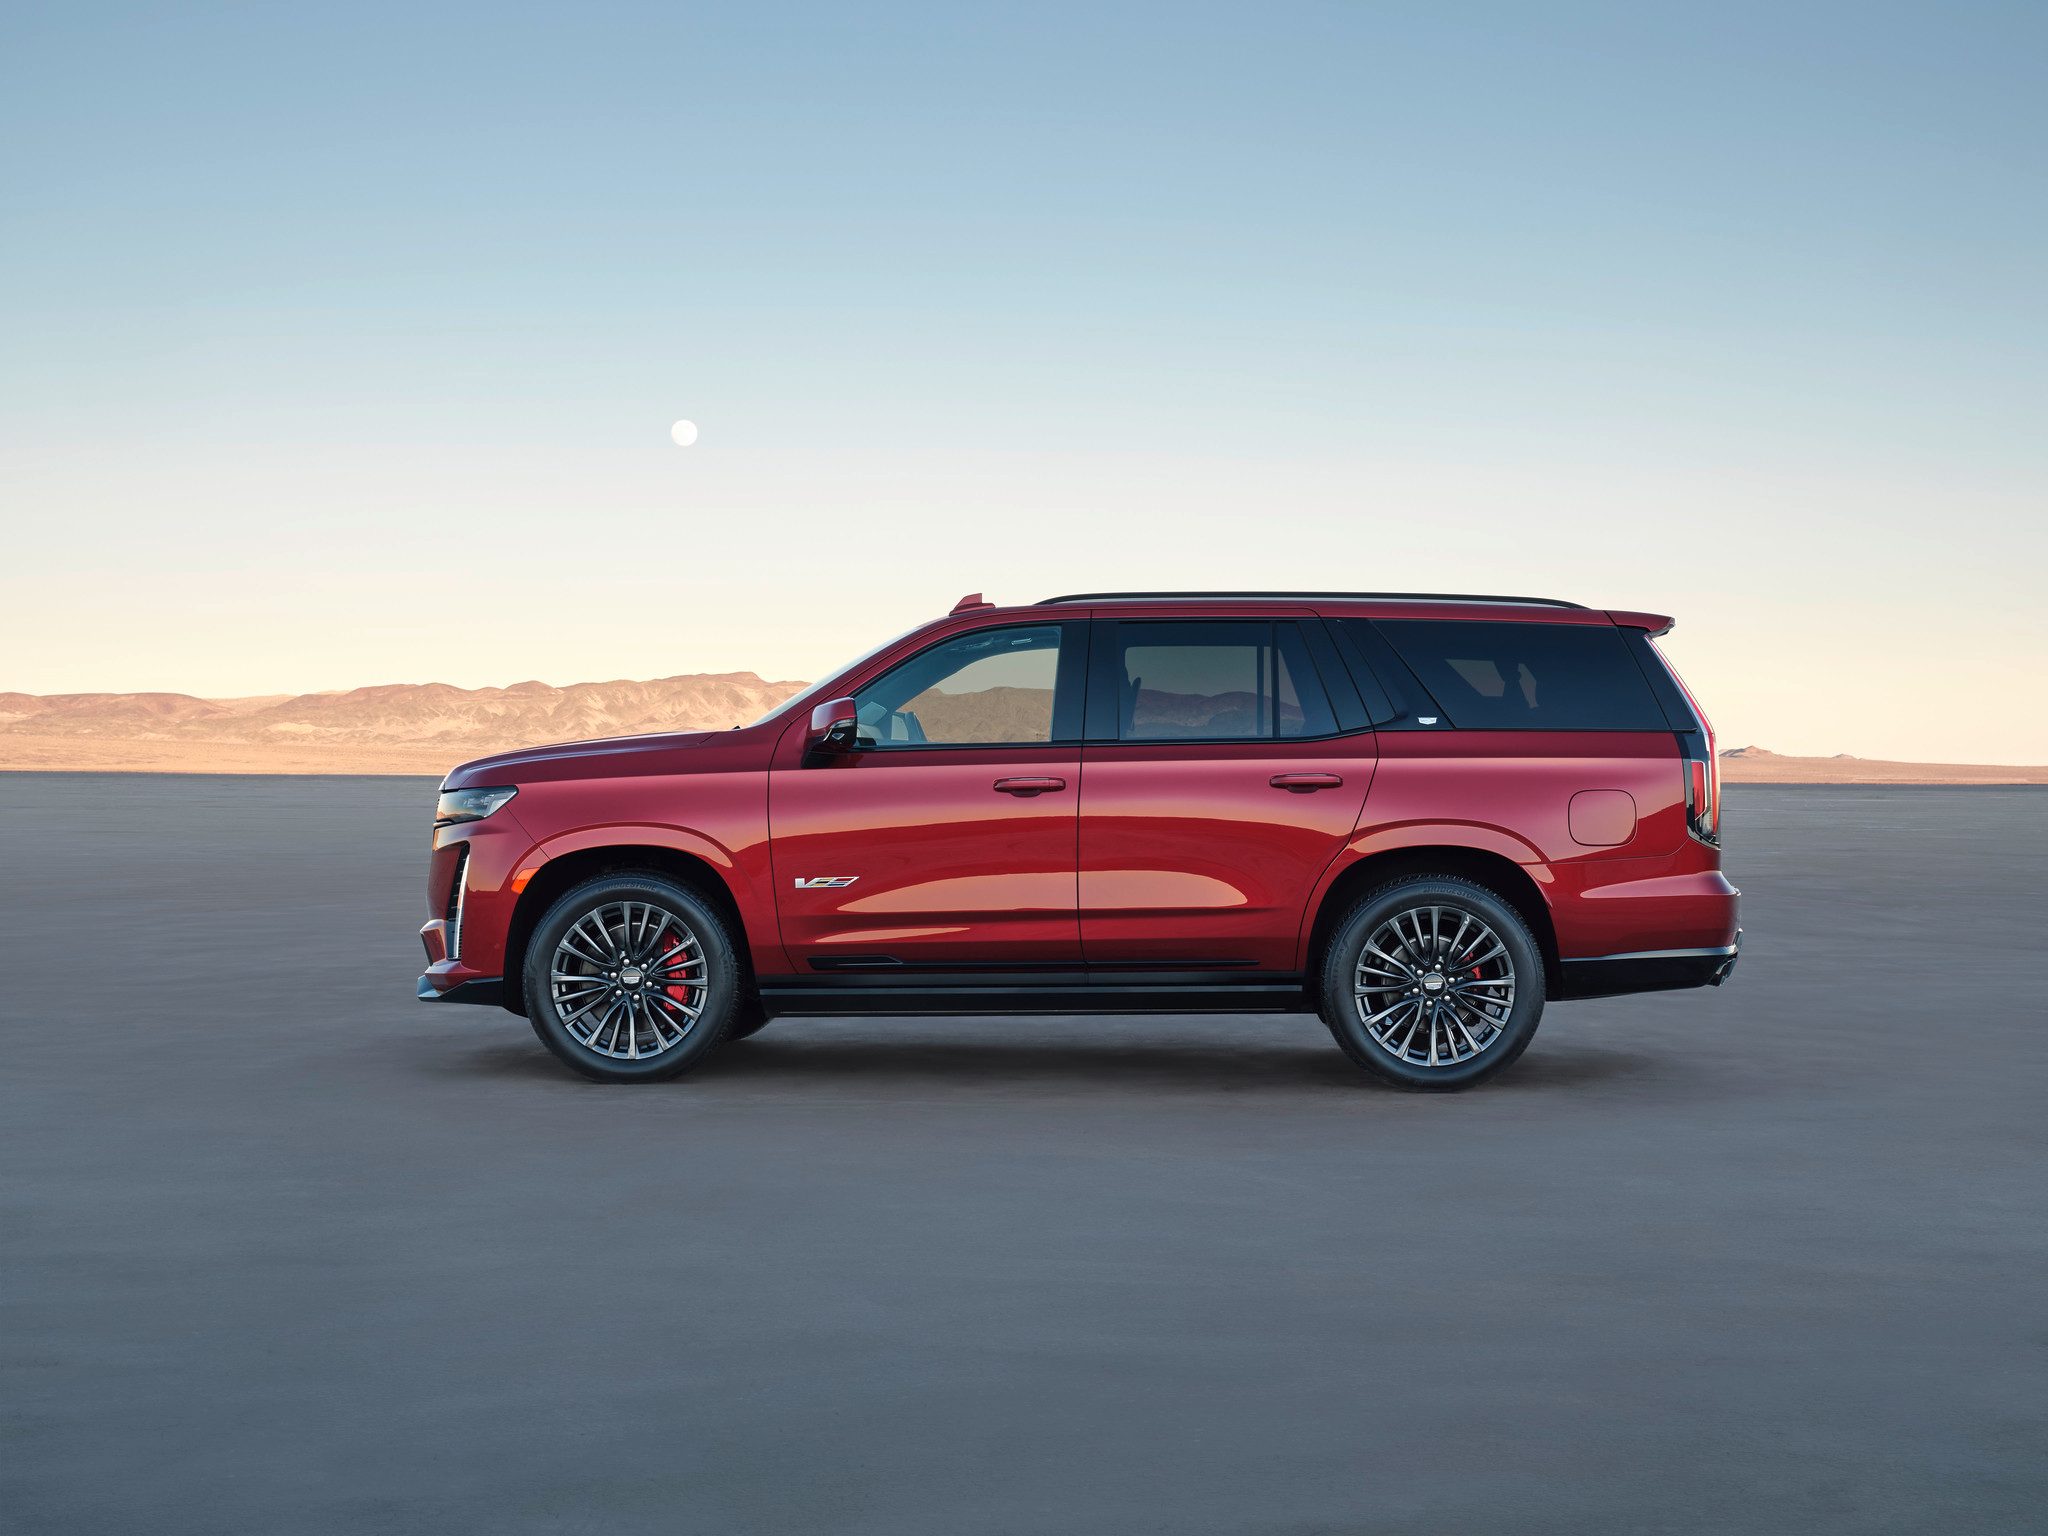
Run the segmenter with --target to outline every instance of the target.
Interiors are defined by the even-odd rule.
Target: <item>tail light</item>
[[[1692,835],[1704,843],[1719,846],[1718,821],[1720,794],[1720,771],[1710,731],[1706,736],[1705,757],[1688,755],[1686,760],[1687,784],[1687,826]]]
[[[1682,733],[1680,739],[1685,756],[1688,829],[1695,838],[1711,846],[1719,847],[1719,813],[1721,797],[1721,773],[1713,727],[1682,678],[1666,663],[1671,675],[1685,695],[1700,729]]]

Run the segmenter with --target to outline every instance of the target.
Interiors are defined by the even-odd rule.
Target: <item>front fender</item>
[[[737,900],[743,884],[752,895],[752,886],[733,851],[716,839],[692,829],[674,825],[644,822],[620,822],[588,826],[557,834],[536,845],[528,858],[534,869],[568,854],[618,846],[647,846],[663,848],[691,855],[713,866],[730,882]]]
[[[656,822],[617,822],[582,827],[553,836],[537,846],[515,881],[521,891],[548,865],[566,856],[618,847],[651,847],[697,858],[716,872],[725,885],[739,913],[743,940],[749,948],[756,973],[786,969],[769,888],[765,838],[754,846],[734,848],[701,830]]]

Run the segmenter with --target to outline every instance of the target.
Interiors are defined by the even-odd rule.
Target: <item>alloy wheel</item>
[[[1386,918],[1370,934],[1360,952],[1354,982],[1354,1005],[1367,1034],[1382,1050],[1411,1067],[1436,1068],[1463,1065],[1492,1048],[1503,1037],[1514,1010],[1517,977],[1509,948],[1486,920],[1457,906],[1430,904],[1403,909]]]
[[[679,915],[651,902],[624,900],[602,904],[572,923],[557,944],[549,965],[549,993],[563,1028],[576,1043],[597,1054],[616,1060],[647,1060],[680,1047],[702,1016],[706,990],[706,962],[700,941]]]

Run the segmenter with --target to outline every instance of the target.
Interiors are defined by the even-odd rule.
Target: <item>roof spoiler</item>
[[[1672,617],[1649,613],[1609,610],[1606,615],[1616,626],[1645,630],[1652,639],[1667,634],[1676,624]]]

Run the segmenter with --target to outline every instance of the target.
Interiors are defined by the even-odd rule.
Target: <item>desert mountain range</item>
[[[1785,756],[1754,745],[1721,752],[1723,781],[1730,783],[1759,783],[1983,785],[2048,784],[2048,767],[1914,762],[1860,758],[1847,753],[1824,757]]]
[[[808,686],[735,672],[554,686],[532,680],[500,688],[463,689],[444,684],[390,684],[337,692],[212,700],[177,693],[108,693],[41,696],[0,692],[0,770],[439,775],[460,761],[491,752],[541,743],[653,732],[722,729],[749,722]],[[1722,753],[1724,776],[1731,783],[2048,784],[2048,768],[1890,762],[1849,757],[1792,758],[1749,745]],[[999,714],[1043,725],[1050,702],[1029,689],[999,689]],[[931,727],[963,702],[929,696],[914,702]],[[1173,701],[1161,695],[1160,710],[1167,714]]]
[[[214,700],[169,693],[34,695],[0,692],[0,768],[215,772],[435,774],[481,754],[541,743],[653,732],[722,729],[757,718],[808,686],[739,672],[553,686],[532,680],[500,688],[463,689],[444,684],[396,684],[294,696]]]

